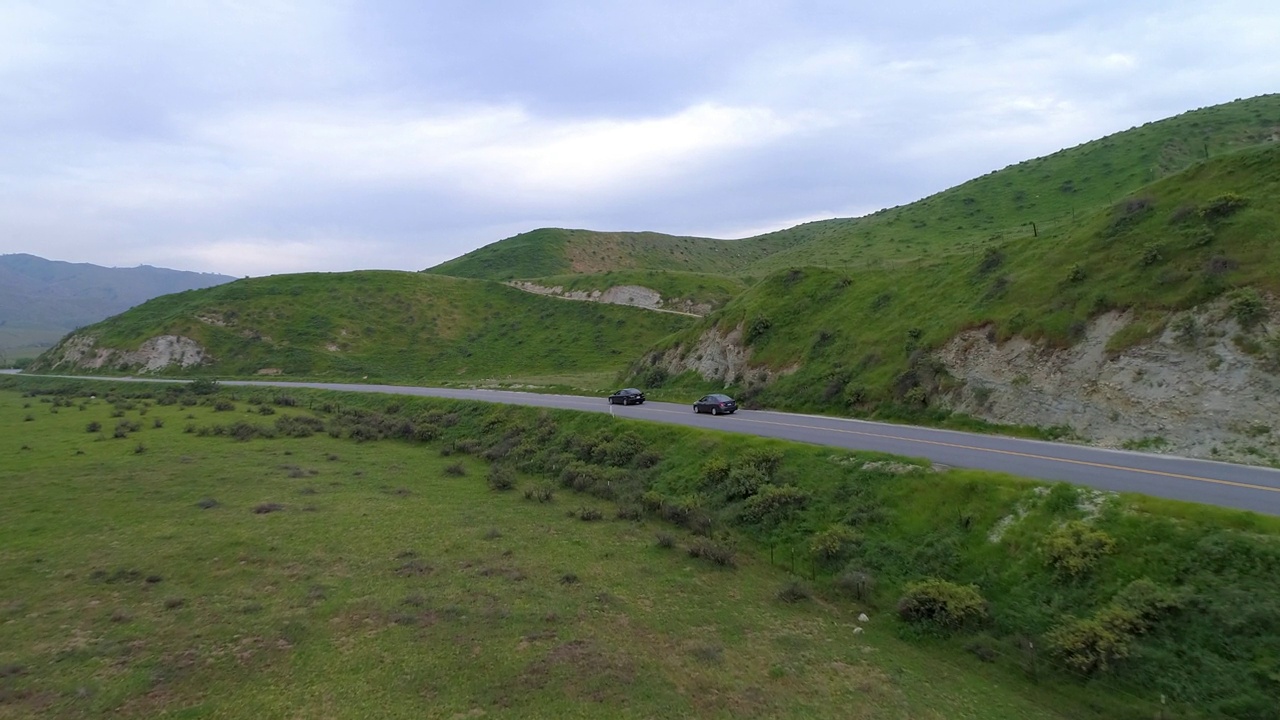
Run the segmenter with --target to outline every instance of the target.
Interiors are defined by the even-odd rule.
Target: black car
[[[608,403],[613,404],[629,405],[638,404],[642,404],[645,400],[645,395],[639,389],[633,388],[624,388],[608,396]]]
[[[737,404],[733,398],[723,394],[710,394],[701,398],[692,405],[695,413],[709,412],[714,415],[727,414],[733,414],[737,409]]]

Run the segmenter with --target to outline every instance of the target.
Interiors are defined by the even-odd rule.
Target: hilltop
[[[873,267],[941,254],[970,253],[987,246],[1024,237],[1057,238],[1071,231],[1084,215],[1114,203],[1143,186],[1178,173],[1204,160],[1280,139],[1280,93],[1195,110],[997,170],[912,203],[856,218],[834,218],[739,240],[668,236],[656,233],[614,233],[546,228],[504,239],[425,271],[430,273],[499,280],[536,278],[571,273],[593,274],[608,270],[652,270],[729,274],[752,277],[793,266]]]

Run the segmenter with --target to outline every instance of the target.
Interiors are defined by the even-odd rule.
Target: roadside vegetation
[[[0,511],[0,584],[13,589],[0,641],[0,711],[146,715],[184,707],[210,714],[351,713],[486,712],[486,716],[717,715],[821,717],[1273,717],[1280,681],[1273,648],[1280,646],[1280,521],[1255,515],[964,471],[939,472],[910,460],[584,414],[412,398],[308,392],[82,384],[0,377],[7,501]]]

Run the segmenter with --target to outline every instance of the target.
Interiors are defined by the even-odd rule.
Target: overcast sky
[[[549,226],[741,237],[828,217],[854,216],[920,198],[991,170],[1191,109],[1280,90],[1280,4],[1272,0],[1014,0],[987,3],[716,0],[511,0],[299,1],[0,0],[0,251],[112,266],[150,265],[242,275],[371,268],[422,269],[519,232]]]

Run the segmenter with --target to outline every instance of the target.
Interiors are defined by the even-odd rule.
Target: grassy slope
[[[156,335],[175,334],[193,338],[207,348],[218,361],[207,370],[223,374],[251,374],[264,367],[275,367],[293,376],[340,377],[362,376],[389,381],[448,381],[545,374],[572,369],[575,373],[614,372],[650,343],[688,324],[688,318],[621,307],[568,302],[532,295],[496,283],[411,273],[369,271],[337,274],[305,274],[241,280],[224,286],[174,295],[151,301],[83,331],[99,336],[101,346],[131,348]]]
[[[791,242],[788,238],[729,240],[673,236],[649,232],[604,232],[547,228],[526,233],[494,243],[425,271],[434,274],[499,280],[533,278],[571,273],[595,274],[612,270],[657,270],[700,273],[733,274],[785,247]]]
[[[1280,293],[1280,143],[1219,157],[1151,185],[1102,212],[1083,217],[1071,231],[1055,240],[1025,238],[999,245],[992,255],[977,252],[916,261],[873,272],[800,267],[771,276],[698,325],[664,342],[689,344],[709,325],[729,328],[767,318],[772,324],[752,342],[754,361],[776,368],[799,364],[801,370],[759,391],[757,400],[774,407],[840,409],[898,399],[918,385],[929,395],[940,389],[926,367],[910,365],[914,349],[940,346],[962,329],[990,324],[1000,336],[1020,334],[1065,346],[1077,338],[1089,317],[1112,308],[1132,308],[1139,319],[1122,339],[1131,343],[1160,328],[1169,311],[1190,307],[1240,285]],[[1200,213],[1230,192],[1242,197],[1246,205],[1228,215],[1206,217]],[[644,360],[633,368],[637,378],[646,375]],[[1071,276],[1072,266],[1079,265],[1080,275]]]
[[[248,441],[183,431],[242,421],[269,425],[277,418],[310,412],[238,400],[233,411],[112,399],[99,385],[63,405],[0,390],[0,434],[15,441],[0,449],[0,476],[6,492],[0,515],[0,718],[34,717],[306,717],[549,717],[1058,718],[1072,716],[1072,702],[1055,708],[1054,693],[1023,684],[1005,670],[931,652],[895,637],[886,625],[855,636],[855,606],[774,601],[788,575],[760,558],[744,554],[733,573],[653,545],[658,521],[616,521],[607,502],[563,492],[549,505],[487,490],[483,458],[440,456],[445,443],[358,442],[326,436]],[[488,408],[408,401],[399,417],[454,411],[471,432]],[[606,519],[589,524],[565,514],[584,507],[602,509]],[[124,439],[109,437],[121,421],[139,423]],[[272,502],[284,505],[278,513],[254,514],[252,508]],[[84,432],[88,422],[102,423],[105,434]],[[681,546],[690,536],[666,527]],[[205,497],[219,502],[208,510],[196,506]]]
[[[1032,235],[1031,222],[1042,239],[1051,240],[1070,234],[1078,217],[1109,205],[1145,185],[1181,171],[1200,160],[1274,140],[1280,131],[1280,94],[1272,94],[1191,111],[996,171],[910,204],[858,218],[839,218],[809,223],[773,233],[735,241],[674,237],[650,233],[606,233],[583,230],[542,229],[503,240],[428,270],[433,273],[493,279],[529,278],[573,272],[596,273],[607,270],[636,269],[729,273],[756,277],[791,266],[850,266],[875,268],[939,254],[973,252],[987,245]]]
[[[1076,218],[1112,204],[1141,187],[1177,173],[1204,159],[1275,140],[1280,132],[1280,93],[1200,109],[1138,127],[990,173],[908,205],[881,211],[865,217],[813,222],[756,239],[779,243],[785,249],[751,265],[749,271],[766,272],[797,265],[842,266],[874,266],[943,253],[970,253],[992,243],[1032,236],[1031,222],[1046,242],[1073,233]]]
[[[476,707],[496,715],[952,717],[1153,717],[1273,718],[1280,687],[1280,522],[1256,515],[1140,498],[1108,496],[977,472],[934,473],[867,454],[583,414],[393,397],[300,393],[335,436],[366,439],[406,435],[434,440],[337,443],[327,437],[234,441],[178,428],[272,426],[271,395],[239,396],[235,410],[95,403],[76,409],[95,384],[61,406],[11,393],[0,395],[0,429],[29,446],[2,451],[9,498],[0,527],[4,586],[22,588],[0,628],[0,663],[26,671],[0,678],[0,690],[79,713],[125,704],[137,715],[198,703],[204,713],[349,713],[412,714],[431,702],[452,712]],[[1055,650],[1051,632],[1114,607],[1137,580],[1163,599],[1105,668],[1082,679]],[[975,586],[989,602],[987,620],[949,632],[897,621],[892,612],[906,583],[932,577]],[[1073,519],[1115,543],[1071,575],[1054,568],[1047,537]],[[653,532],[670,532],[680,547],[700,540],[655,522],[657,516],[697,529],[719,546],[738,544],[737,572],[652,548]],[[488,462],[515,470],[519,487],[557,487],[550,508],[481,489]],[[608,500],[652,508],[644,523],[586,523],[564,515],[588,507],[613,515]],[[815,579],[824,601],[780,604],[774,594],[787,580],[772,563]],[[83,432],[86,421],[138,421],[141,429],[118,441]],[[839,595],[835,575],[865,575],[860,602]],[[816,540],[842,527],[846,541],[819,557]],[[800,503],[758,502],[778,487],[793,487]],[[466,477],[445,477],[444,450],[460,458]],[[261,502],[281,502],[285,511],[257,517],[248,511]],[[36,389],[48,381],[3,377],[0,385]],[[223,507],[201,512],[193,503],[213,495]],[[865,634],[852,634],[853,616],[866,610]]]

